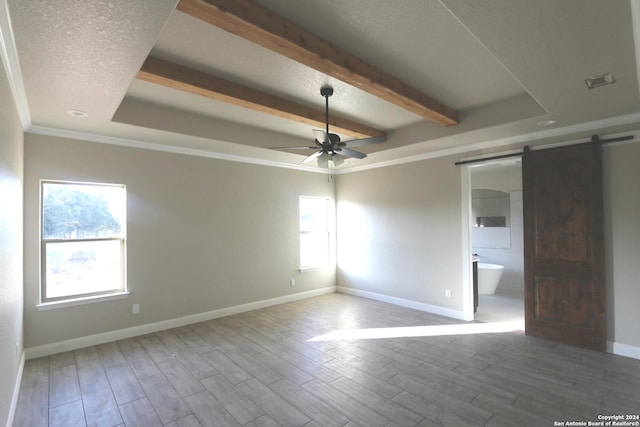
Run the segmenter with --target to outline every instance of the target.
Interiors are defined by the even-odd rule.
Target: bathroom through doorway
[[[521,322],[524,329],[524,262],[522,176],[521,158],[520,157],[483,162],[467,166],[469,173],[469,198],[471,209],[469,225],[470,244],[473,262],[477,263],[478,303],[474,316],[474,321],[487,322]]]

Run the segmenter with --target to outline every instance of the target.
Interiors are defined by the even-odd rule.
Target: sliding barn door
[[[525,257],[525,334],[573,345],[602,351],[606,350],[604,260],[601,144],[595,143],[543,151],[526,151],[523,158],[524,247]]]

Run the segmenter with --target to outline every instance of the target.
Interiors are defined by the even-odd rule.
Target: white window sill
[[[311,266],[301,267],[299,268],[299,272],[302,273],[316,271],[329,267],[329,264],[325,264],[327,265]]]
[[[39,311],[48,310],[66,307],[74,306],[107,301],[127,298],[130,292],[126,291],[122,292],[87,297],[64,300],[37,304],[36,307]]]

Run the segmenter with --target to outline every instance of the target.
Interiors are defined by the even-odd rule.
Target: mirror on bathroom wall
[[[510,249],[511,245],[510,218],[510,198],[509,193],[501,191],[489,189],[472,189],[472,244],[474,248]]]
[[[489,189],[472,189],[472,219],[474,227],[509,227],[510,205],[509,193],[501,191]]]

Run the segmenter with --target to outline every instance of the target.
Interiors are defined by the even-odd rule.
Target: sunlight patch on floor
[[[524,320],[518,320],[516,321],[481,323],[473,323],[442,325],[399,327],[334,330],[325,334],[310,339],[307,341],[325,341],[392,338],[420,337],[493,333],[501,333],[520,330],[524,330]]]

